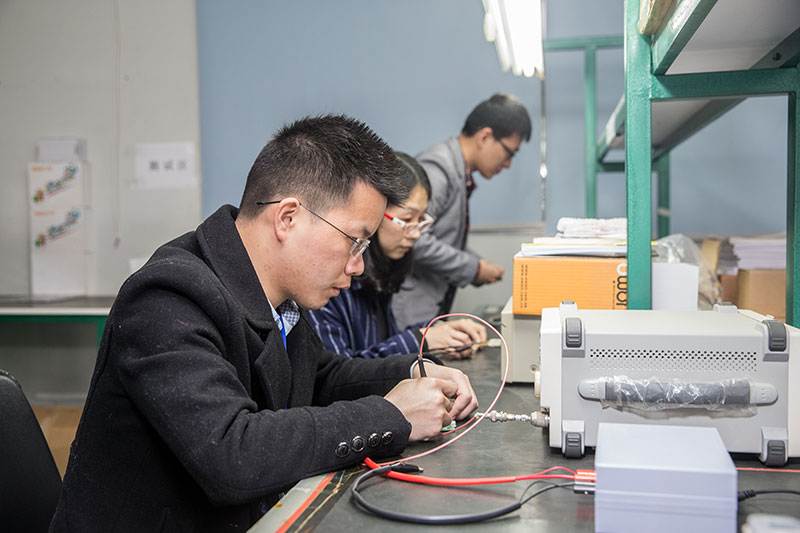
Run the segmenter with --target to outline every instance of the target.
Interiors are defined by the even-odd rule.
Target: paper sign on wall
[[[194,142],[181,142],[179,143],[137,143],[135,154],[135,180],[132,188],[145,189],[171,189],[196,187],[198,183],[196,167],[196,152]]]

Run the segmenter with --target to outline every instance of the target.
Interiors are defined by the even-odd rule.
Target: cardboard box
[[[720,286],[720,302],[728,302],[736,305],[738,300],[738,277],[734,274],[722,274],[719,276]]]
[[[580,309],[627,309],[627,263],[625,258],[558,256],[523,257],[519,254],[514,257],[513,270],[513,314],[530,315],[541,315],[542,309],[549,307],[558,307],[563,300],[573,300]]]
[[[740,309],[748,309],[764,314],[769,314],[780,320],[785,320],[786,312],[785,306],[786,300],[786,274],[785,269],[777,270],[756,269],[750,270],[741,269],[738,273],[738,279],[737,288],[738,292],[737,305]]]

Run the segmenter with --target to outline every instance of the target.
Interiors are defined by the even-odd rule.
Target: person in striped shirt
[[[309,311],[310,321],[327,349],[345,357],[378,358],[418,352],[425,323],[414,324],[400,331],[391,308],[391,300],[410,271],[413,263],[412,247],[419,237],[431,227],[434,219],[426,213],[432,190],[425,171],[413,157],[401,152],[395,152],[405,170],[404,177],[411,192],[402,205],[388,205],[382,222],[375,236],[376,243],[369,247],[365,254],[365,271],[363,276],[353,279],[350,287],[328,302],[322,309]],[[480,324],[468,319],[437,321],[425,336],[425,350],[433,350],[465,346],[486,341],[486,329]],[[462,358],[471,356],[474,351],[470,348],[444,353],[444,358]]]

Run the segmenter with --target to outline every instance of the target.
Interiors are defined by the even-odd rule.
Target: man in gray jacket
[[[505,272],[502,267],[480,257],[466,247],[469,224],[469,198],[475,186],[472,175],[476,170],[487,180],[509,167],[522,142],[531,140],[531,122],[527,110],[516,97],[506,94],[496,94],[475,107],[467,118],[460,134],[456,137],[432,146],[417,156],[428,175],[432,188],[432,196],[428,211],[436,220],[431,231],[422,235],[414,246],[414,271],[393,300],[394,313],[401,328],[450,311],[457,287],[463,287],[470,283],[476,286],[499,281]]]

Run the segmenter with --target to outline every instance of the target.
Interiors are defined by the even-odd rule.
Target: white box
[[[685,263],[670,263],[652,262],[652,310],[697,310],[699,275],[699,266]]]
[[[87,159],[86,150],[86,143],[84,139],[77,138],[57,137],[52,138],[43,138],[38,140],[36,144],[36,158],[38,162],[57,162],[82,161]]]
[[[528,315],[513,315],[513,297],[510,297],[501,313],[501,331],[507,342],[510,350],[509,358],[509,367],[505,382],[534,383],[534,372],[538,370],[540,355],[539,345],[541,317]],[[505,375],[506,367],[506,355],[504,346],[501,350],[501,375]]]
[[[620,424],[600,423],[595,459],[596,481],[595,504],[595,532],[701,532],[708,533],[737,531],[737,475],[735,467],[717,430],[711,427],[698,427],[634,424]]]

